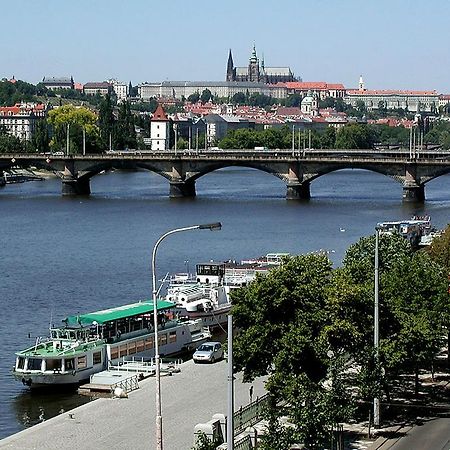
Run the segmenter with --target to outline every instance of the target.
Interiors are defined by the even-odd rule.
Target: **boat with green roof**
[[[50,335],[45,339],[37,338],[34,346],[16,353],[16,360],[13,372],[15,378],[31,388],[70,385],[75,385],[89,379],[91,375],[107,369],[109,363],[117,363],[123,358],[129,356],[146,357],[150,358],[154,356],[154,306],[152,301],[143,301],[85,314],[69,316],[63,320],[64,326],[57,328],[50,328]],[[159,352],[162,357],[194,350],[202,343],[210,339],[211,334],[208,328],[203,326],[201,319],[193,320],[178,318],[170,311],[175,307],[174,303],[161,300],[157,302],[157,312]]]

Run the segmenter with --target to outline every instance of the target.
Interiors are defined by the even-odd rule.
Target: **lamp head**
[[[217,223],[202,224],[197,227],[200,229],[210,229],[211,231],[216,230],[220,230],[222,226],[220,222],[215,222]]]

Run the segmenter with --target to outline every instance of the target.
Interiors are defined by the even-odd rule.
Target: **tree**
[[[346,125],[338,131],[336,138],[336,148],[347,149],[365,149],[372,148],[377,139],[376,133],[373,128],[365,124],[360,124],[355,123]]]
[[[259,277],[248,286],[233,292],[233,307],[232,312],[236,326],[240,331],[234,342],[235,362],[238,370],[244,369],[244,380],[248,381],[258,376],[269,375],[267,387],[272,399],[272,405],[269,412],[270,427],[274,430],[278,429],[279,418],[286,414],[293,426],[291,434],[282,434],[280,438],[272,433],[268,439],[273,448],[285,448],[294,442],[303,441],[308,448],[319,449],[329,439],[333,424],[347,419],[351,408],[344,378],[341,354],[331,351],[330,343],[323,340],[323,329],[327,322],[326,306],[327,292],[331,277],[331,264],[326,256],[310,254],[289,258],[279,268],[272,270],[266,277]],[[287,403],[287,407],[277,406],[277,400]]]
[[[201,95],[200,97],[200,101],[204,104],[211,100],[212,96],[212,94],[210,90],[208,89],[204,89],[206,90],[203,90]]]
[[[83,134],[83,130],[85,131],[86,141],[86,147],[88,152],[95,152],[98,148],[98,144],[99,130],[97,124],[97,115],[89,109],[84,107],[76,107],[70,104],[51,110],[48,115],[48,122],[52,128],[52,138],[50,142],[50,147],[55,150],[59,151],[65,149],[67,136],[68,125],[70,124],[69,135],[70,133],[70,153],[80,153],[82,149]]]
[[[187,100],[191,103],[197,103],[200,99],[200,94],[197,92],[194,93],[188,96]]]
[[[107,95],[101,100],[98,120],[98,124],[100,136],[100,141],[101,149],[104,151],[109,148],[110,144],[110,139],[113,140],[115,132],[115,118],[113,112],[113,106],[110,95]]]
[[[45,153],[48,152],[49,148],[50,139],[49,132],[49,127],[48,123],[46,119],[41,119],[36,122],[35,130],[33,134],[32,141],[33,148],[37,151]]]
[[[427,250],[431,257],[435,261],[444,268],[450,276],[450,225],[449,224],[441,235],[434,238],[430,246]]]
[[[233,104],[237,105],[237,104],[241,105],[245,104],[247,99],[245,94],[241,92],[237,92],[239,93],[234,94],[231,100]]]
[[[130,104],[129,102],[122,102],[119,109],[118,118],[116,125],[116,129],[114,147],[118,149],[132,148],[136,148],[137,144],[136,136],[135,123],[134,117],[131,111]]]
[[[323,148],[335,148],[336,136],[336,130],[333,126],[328,126],[325,131],[320,137],[320,147]]]
[[[23,150],[23,146],[19,138],[8,134],[7,129],[0,125],[0,153],[21,153]]]

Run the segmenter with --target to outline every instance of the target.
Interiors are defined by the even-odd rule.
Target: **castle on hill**
[[[253,50],[249,59],[249,63],[247,67],[235,67],[234,64],[231,50],[230,48],[227,65],[226,81],[249,82],[256,82],[270,84],[275,84],[281,82],[287,82],[298,81],[289,67],[265,67],[264,56],[261,61],[260,61],[257,55],[255,46],[253,46]]]

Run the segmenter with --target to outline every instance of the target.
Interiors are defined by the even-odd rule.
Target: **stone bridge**
[[[364,169],[388,176],[403,185],[403,201],[423,201],[425,197],[424,185],[429,181],[450,172],[450,152],[440,151],[428,151],[413,155],[408,151],[338,150],[305,150],[301,151],[281,150],[271,151],[237,150],[193,152],[184,151],[159,153],[145,152],[113,152],[106,154],[63,156],[65,155],[4,154],[0,155],[0,180],[3,172],[15,168],[33,168],[44,169],[56,173],[62,180],[62,195],[90,195],[90,179],[101,172],[113,169],[144,169],[157,173],[168,180],[170,187],[170,198],[196,196],[195,183],[198,178],[218,169],[233,166],[252,168],[269,173],[284,181],[286,185],[286,199],[310,199],[310,183],[321,176],[342,169]]]

